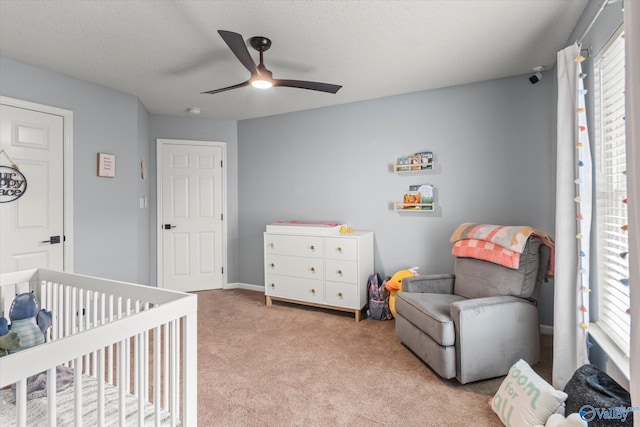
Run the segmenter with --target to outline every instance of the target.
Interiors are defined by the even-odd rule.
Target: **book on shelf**
[[[416,153],[417,156],[419,156],[420,162],[420,169],[423,170],[432,170],[433,168],[433,153],[430,151],[426,151],[422,152]]]
[[[409,185],[409,191],[404,195],[403,202],[403,209],[414,210],[433,210],[433,185],[427,184],[420,184],[416,185]]]
[[[411,161],[410,157],[406,156],[405,157],[401,157],[397,159],[396,170],[399,171],[407,171],[411,170]]]

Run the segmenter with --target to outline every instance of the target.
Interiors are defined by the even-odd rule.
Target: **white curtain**
[[[555,256],[554,317],[553,358],[552,383],[554,387],[562,390],[577,368],[588,362],[587,347],[588,304],[589,250],[591,215],[591,161],[584,102],[584,92],[581,79],[580,46],[575,44],[557,52],[558,91],[557,122],[556,222],[555,233],[556,249]]]
[[[628,207],[629,258],[630,274],[631,326],[630,381],[632,406],[640,408],[640,166],[640,72],[640,26],[640,1],[624,1],[625,48],[626,72],[625,109],[627,171]],[[634,427],[640,427],[640,412],[634,412]]]

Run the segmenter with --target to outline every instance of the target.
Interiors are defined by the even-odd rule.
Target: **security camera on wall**
[[[533,75],[529,77],[529,82],[530,80],[531,84],[535,84],[539,82],[542,78],[542,73],[540,73],[544,70],[544,66],[538,66],[533,69],[534,73]]]

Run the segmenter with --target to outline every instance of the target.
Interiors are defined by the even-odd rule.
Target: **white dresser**
[[[272,299],[351,312],[355,314],[356,321],[360,321],[360,312],[367,302],[367,279],[374,271],[373,232],[354,231],[353,233],[330,235],[319,235],[264,232],[265,286],[266,305],[271,307]]]

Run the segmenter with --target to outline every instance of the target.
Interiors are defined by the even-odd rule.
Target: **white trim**
[[[630,358],[626,356],[620,348],[609,336],[605,331],[603,331],[597,323],[589,323],[588,334],[594,339],[606,354],[608,358],[615,366],[619,370],[621,374],[625,376],[627,381],[630,379]]]
[[[223,216],[222,227],[222,265],[224,272],[222,275],[222,289],[227,289],[227,276],[228,272],[227,263],[227,226],[228,222],[227,205],[227,188],[226,167],[227,163],[226,142],[157,138],[156,141],[156,261],[157,286],[163,288],[163,280],[162,269],[163,263],[162,256],[163,252],[161,227],[162,221],[162,148],[163,144],[217,147],[221,147],[222,153],[223,168],[222,172],[222,212]]]
[[[234,289],[241,289],[259,292],[264,294],[264,286],[260,285],[249,284],[245,283],[235,282],[236,283],[231,283],[226,285],[225,290]]]
[[[0,95],[0,104],[20,108],[61,116],[63,119],[63,165],[63,222],[65,242],[63,246],[64,262],[63,268],[65,272],[74,272],[73,250],[74,244],[73,221],[73,111],[8,97]]]

